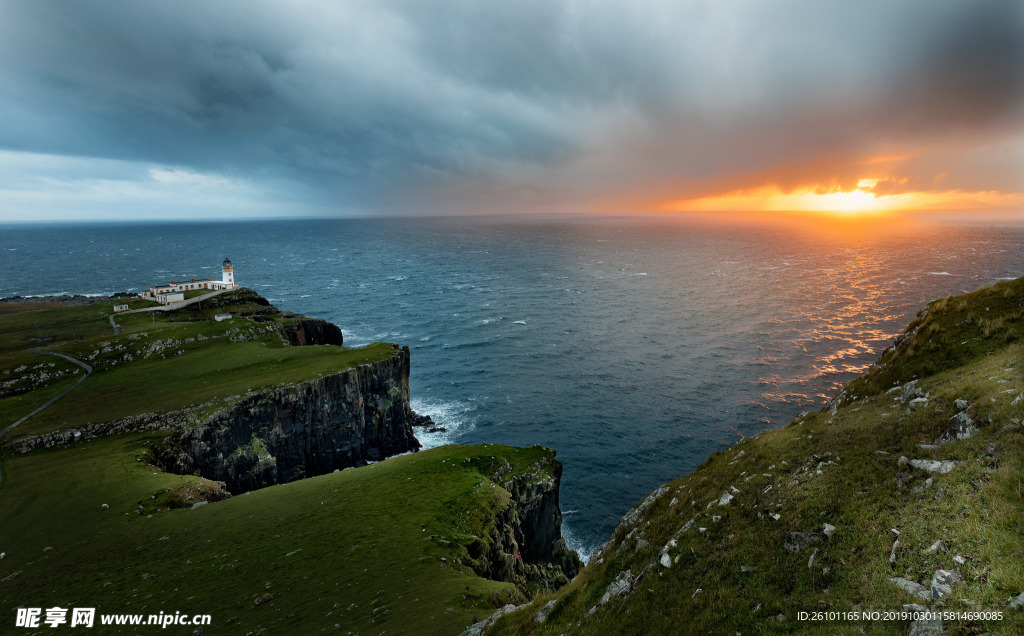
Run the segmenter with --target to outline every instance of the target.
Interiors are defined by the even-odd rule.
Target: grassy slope
[[[907,347],[888,352],[878,364],[846,388],[848,397],[835,415],[819,413],[799,418],[781,430],[768,432],[712,456],[690,476],[672,482],[636,525],[618,530],[603,562],[593,562],[569,586],[500,621],[492,634],[733,633],[906,633],[907,622],[815,623],[796,621],[799,610],[896,609],[919,600],[892,585],[888,578],[929,579],[936,569],[959,569],[965,581],[937,606],[955,610],[1000,609],[1007,614],[1002,622],[946,621],[950,633],[1024,633],[1024,612],[1005,608],[1008,597],[1024,592],[1024,435],[1014,421],[1024,417],[1024,404],[1010,404],[1024,389],[1024,278],[934,303],[910,328],[921,327]],[[583,617],[618,574],[628,568],[635,575],[659,556],[663,547],[692,518],[694,522],[668,551],[674,563],[667,569],[658,563],[627,598],[611,600],[590,618]],[[931,444],[947,427],[958,397],[968,401],[980,431],[969,439],[952,442],[936,450],[916,449],[917,443]],[[808,567],[812,548],[790,554],[783,549],[786,531],[821,531],[825,522],[838,528]],[[926,405],[906,407],[882,390],[916,378],[930,398]],[[950,474],[932,475],[898,464],[900,457],[959,461]],[[552,597],[560,601],[544,626],[532,622],[537,608]],[[729,505],[719,506],[717,501],[731,485],[740,491]],[[894,528],[901,531],[896,562],[889,563]],[[894,480],[900,472],[908,472],[913,481],[901,489]],[[640,547],[626,535],[635,528],[648,545]],[[941,538],[946,550],[928,554],[926,549]],[[968,558],[964,566],[954,564],[955,554]],[[930,475],[933,485],[914,494]]]
[[[164,412],[213,401],[207,412],[228,406],[250,390],[308,380],[366,362],[384,359],[394,352],[390,345],[379,343],[358,350],[329,346],[284,347],[270,322],[257,323],[242,317],[217,323],[212,317],[219,313],[244,313],[263,308],[246,302],[185,312],[128,314],[114,317],[122,330],[114,337],[109,321],[113,302],[105,301],[86,306],[37,309],[32,305],[20,306],[27,311],[0,313],[0,381],[17,376],[11,372],[24,364],[31,371],[42,364],[75,371],[78,367],[57,357],[30,352],[33,347],[64,353],[86,361],[95,368],[91,377],[63,398],[10,433],[10,438],[71,428],[90,422],[105,422],[142,412]],[[74,381],[68,375],[53,378],[32,391],[0,399],[0,429],[16,420]],[[133,308],[151,305],[148,301],[134,300],[129,303]],[[241,336],[252,341],[231,342]],[[127,354],[134,358],[130,363],[123,360]]]
[[[0,584],[0,626],[13,620],[13,606],[96,606],[101,613],[179,611],[213,614],[213,634],[248,633],[263,627],[269,633],[318,633],[338,629],[343,633],[456,633],[498,605],[516,599],[513,586],[480,578],[452,560],[455,551],[445,541],[481,533],[493,507],[508,501],[508,493],[488,480],[486,470],[496,457],[510,462],[514,472],[527,471],[553,451],[539,447],[521,449],[492,445],[469,447],[450,446],[393,458],[377,464],[268,488],[197,508],[138,514],[140,502],[148,512],[168,488],[177,489],[195,478],[157,472],[143,460],[154,435],[130,435],[4,459],[0,498],[0,550],[8,554],[0,564],[0,580],[21,569],[15,580]],[[273,596],[268,602],[253,604],[266,593]]]

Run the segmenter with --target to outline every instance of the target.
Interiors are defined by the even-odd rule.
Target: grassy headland
[[[115,336],[109,320],[113,305],[126,302],[122,299],[101,301],[79,306],[15,305],[20,310],[0,312],[0,413],[4,414],[0,430],[45,402],[84,371],[75,364],[41,351],[65,353],[94,367],[93,376],[51,406],[17,427],[5,439],[75,428],[89,423],[106,422],[141,413],[164,413],[191,407],[199,418],[230,406],[250,391],[303,381],[390,356],[394,348],[381,342],[358,350],[332,346],[286,346],[280,331],[295,320],[285,317],[250,290],[240,289],[177,311],[113,315],[120,332]],[[153,306],[148,300],[128,301],[132,309]],[[217,322],[215,314],[231,313],[232,319]]]

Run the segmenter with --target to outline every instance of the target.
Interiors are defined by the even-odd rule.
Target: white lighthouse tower
[[[223,262],[222,277],[222,281],[228,289],[235,288],[233,267],[231,261],[226,258]]]

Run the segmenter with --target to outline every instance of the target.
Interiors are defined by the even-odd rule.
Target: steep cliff
[[[576,575],[582,564],[576,553],[568,549],[561,534],[562,517],[559,506],[559,491],[562,466],[551,449],[543,449],[546,453],[525,472],[517,471],[508,460],[498,457],[477,468],[490,476],[491,481],[509,493],[508,500],[491,512],[491,521],[482,533],[467,544],[463,562],[481,576],[495,580],[514,583],[528,596],[531,591],[554,589],[563,585]]]
[[[330,345],[343,346],[343,334],[339,327],[325,320],[300,317],[298,319],[279,322],[279,328],[283,341],[294,346],[317,345]]]
[[[409,349],[396,347],[393,355],[380,361],[359,365],[350,369],[286,387],[262,391],[244,398],[228,411],[216,415],[202,425],[172,433],[153,453],[156,462],[171,472],[194,474],[225,483],[231,492],[236,493],[359,465],[418,448],[411,426],[413,415],[409,405]]]

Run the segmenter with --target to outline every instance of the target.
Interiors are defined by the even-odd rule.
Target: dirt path
[[[76,364],[84,369],[86,373],[70,386],[65,389],[41,406],[4,429],[0,431],[0,438],[28,419],[45,409],[83,382],[90,375],[93,370],[91,366],[82,361],[65,354],[43,350],[43,349],[36,348],[29,351],[33,353],[58,356]]]

